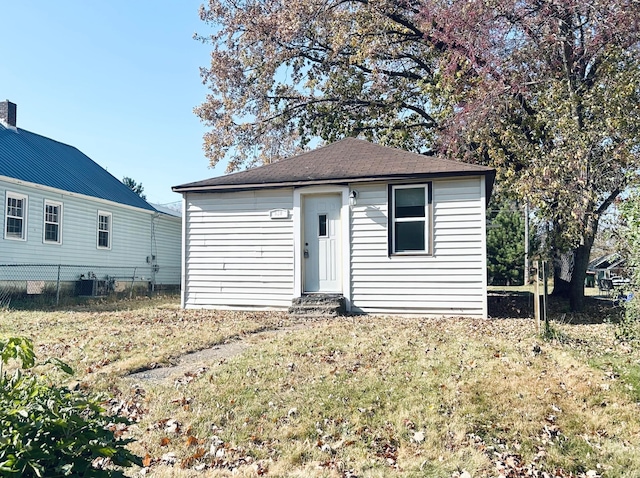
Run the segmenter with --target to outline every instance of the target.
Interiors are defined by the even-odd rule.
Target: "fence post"
[[[543,303],[541,313],[544,323],[545,329],[545,333],[549,332],[548,307],[548,276],[547,278],[548,270],[548,263],[546,260],[542,262],[542,268],[543,290]]]
[[[540,309],[540,294],[539,285],[540,281],[539,272],[539,265],[538,261],[534,261],[535,276],[534,285],[534,315],[536,322],[536,328],[538,333],[540,333],[540,316],[541,318]]]
[[[59,306],[60,290],[60,282],[61,270],[61,266],[59,263],[58,267],[57,274],[56,297],[56,306]]]
[[[138,268],[134,268],[132,278],[130,290],[130,299],[132,298],[134,285],[136,270]]]

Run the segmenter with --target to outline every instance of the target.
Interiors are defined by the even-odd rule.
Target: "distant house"
[[[279,162],[246,171],[174,187],[184,198],[183,308],[286,309],[297,297],[339,293],[345,298],[347,309],[354,313],[415,314],[430,316],[487,316],[485,213],[495,174],[491,168],[425,156],[350,138]]]
[[[180,284],[181,217],[159,211],[76,148],[16,127],[16,105],[8,101],[0,102],[0,196],[3,206],[0,213],[0,223],[3,229],[0,238],[0,265],[26,264],[80,266],[68,279],[73,281],[79,274],[99,276],[101,272],[116,278],[120,275],[149,281],[156,285],[176,285]],[[6,269],[0,269],[0,281],[12,279]]]
[[[627,275],[628,273],[626,260],[619,253],[609,253],[601,256],[593,260],[588,264],[587,269],[586,286],[592,286],[597,285],[601,292],[607,292],[616,286],[620,286],[629,282]]]

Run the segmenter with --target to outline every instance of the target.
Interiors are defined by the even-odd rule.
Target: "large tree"
[[[435,37],[449,46],[447,79],[453,92],[451,104],[455,109],[439,137],[440,149],[472,161],[484,161],[497,166],[501,178],[532,205],[549,225],[548,244],[555,263],[555,290],[569,296],[573,311],[583,307],[585,274],[600,218],[623,190],[638,181],[640,126],[640,68],[639,41],[640,3],[633,1],[585,0],[513,0],[491,1],[471,0],[447,5],[431,0],[426,18],[438,32]]]
[[[294,153],[316,137],[329,142],[343,137],[360,135],[384,144],[421,152],[431,147],[437,125],[435,102],[430,89],[436,82],[439,52],[427,39],[421,25],[421,2],[317,0],[210,0],[200,11],[201,18],[212,25],[214,34],[197,38],[212,44],[211,65],[201,70],[202,78],[212,92],[195,112],[211,129],[204,135],[204,148],[212,166],[226,156],[230,161],[228,170],[273,161]]]
[[[211,129],[205,136],[205,151],[212,165],[227,155],[230,170],[276,160],[306,146],[314,137],[326,141],[357,134],[385,144],[422,152],[432,150],[460,159],[494,165],[498,170],[499,186],[527,199],[549,226],[549,246],[556,256],[565,251],[571,271],[562,280],[558,274],[557,290],[566,290],[574,310],[582,307],[584,275],[600,216],[624,188],[637,179],[640,64],[638,50],[640,3],[634,0],[472,0],[451,2],[447,0],[239,0],[211,0],[201,10],[201,18],[215,28],[213,35],[199,38],[212,44],[211,66],[202,69],[202,78],[212,92],[196,112]]]

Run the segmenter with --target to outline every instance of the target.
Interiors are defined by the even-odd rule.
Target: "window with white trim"
[[[97,243],[97,247],[100,249],[111,249],[112,216],[112,214],[107,212],[98,211],[98,220]]]
[[[8,191],[6,192],[5,213],[5,239],[20,240],[26,240],[27,222],[27,210],[28,197],[25,195],[14,193]]]
[[[414,253],[420,253],[427,254],[431,253],[430,240],[430,221],[431,183],[416,185],[396,185],[391,188],[391,239],[390,250],[391,254]]]
[[[62,221],[62,203],[46,200],[44,202],[44,235],[43,239],[45,243],[52,244],[61,244],[62,238],[61,231]]]

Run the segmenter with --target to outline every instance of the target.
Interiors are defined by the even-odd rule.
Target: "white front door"
[[[303,242],[304,248],[304,292],[319,292],[328,293],[341,291],[340,261],[340,212],[342,201],[340,194],[328,194],[324,195],[309,195],[304,197],[304,238]]]

